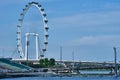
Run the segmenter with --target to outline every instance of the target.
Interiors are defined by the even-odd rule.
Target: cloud
[[[64,43],[61,44],[63,48],[63,52],[64,56],[63,56],[64,58],[62,59],[66,59],[70,60],[72,55],[73,54],[71,54],[74,49],[75,53],[75,56],[76,60],[80,60],[84,61],[82,60],[95,61],[108,61],[110,60],[111,61],[112,56],[113,58],[113,47],[119,47],[120,42],[119,39],[120,41],[120,36],[118,35],[99,35],[95,36],[85,36],[77,38],[72,38],[71,40],[67,41],[64,40]],[[58,57],[59,51],[59,46],[61,45],[52,46],[50,46],[55,44],[51,44],[51,45],[49,44],[48,55],[46,56],[51,55],[55,56],[55,58],[59,59],[59,55]]]
[[[103,35],[99,36],[84,36],[80,38],[70,41],[68,42],[70,43],[66,43],[71,45],[74,46],[104,46],[108,47],[119,46],[120,41],[118,40],[120,40],[120,36],[118,35]]]
[[[72,32],[75,32],[73,34],[78,33],[77,35],[80,34],[82,35],[87,34],[98,35],[95,33],[102,34],[110,34],[119,33],[120,31],[120,26],[119,28],[120,22],[120,11],[114,11],[110,12],[104,12],[88,13],[82,13],[70,16],[67,16],[58,18],[50,19],[49,22],[49,26],[51,26],[53,30],[64,30],[68,31],[65,33]],[[78,31],[76,32],[73,31]]]
[[[82,13],[84,14],[80,13],[76,15],[63,17],[54,19],[51,20],[52,23],[58,24],[62,24],[62,26],[59,26],[57,27],[62,27],[63,26],[64,27],[71,27],[69,26],[74,27],[76,27],[85,26],[83,27],[88,26],[94,26],[106,24],[116,23],[120,23],[120,22],[119,18],[120,20],[120,14],[119,16],[120,12],[120,11],[116,11],[112,12],[107,12],[103,13],[105,12],[93,13]]]

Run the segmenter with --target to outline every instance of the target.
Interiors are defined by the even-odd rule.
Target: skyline
[[[118,0],[103,0],[97,1],[99,0],[81,0],[74,2],[76,1],[71,0],[67,1],[61,0],[34,0],[35,1],[39,2],[43,7],[44,8],[47,15],[48,23],[49,29],[50,27],[49,34],[50,36],[48,40],[48,44],[47,51],[45,56],[49,58],[53,57],[54,58],[58,60],[60,59],[60,46],[62,46],[63,50],[63,60],[72,60],[72,53],[74,50],[74,55],[75,59],[73,60],[86,61],[112,61],[114,60],[114,56],[113,47],[117,47],[118,57],[118,61],[120,61],[119,56],[120,58],[120,14],[120,1]],[[5,1],[1,1],[0,6],[1,13],[0,17],[1,19],[0,23],[1,28],[0,33],[1,40],[0,41],[0,53],[2,53],[0,56],[4,56],[11,57],[12,55],[16,56],[17,55],[13,53],[16,48],[17,43],[16,39],[17,25],[20,14],[25,5],[29,2],[32,2],[33,0],[28,0],[11,1],[3,0]],[[41,15],[40,14],[36,12],[32,13],[27,12],[29,14],[25,16],[26,20],[25,24],[30,25],[34,23],[38,24],[40,20],[36,17]]]

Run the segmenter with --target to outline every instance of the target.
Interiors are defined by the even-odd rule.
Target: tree
[[[44,59],[40,59],[39,61],[40,65],[40,67],[44,67]]]
[[[47,57],[46,59],[45,57],[44,62],[45,67],[48,67],[49,65],[49,61]]]
[[[52,67],[55,65],[55,59],[54,58],[50,58],[49,62],[49,66]]]
[[[55,64],[55,59],[54,58],[50,58],[50,60],[47,59],[49,58],[43,58],[45,59],[40,59],[39,61],[40,67],[45,68],[49,67],[53,67]]]

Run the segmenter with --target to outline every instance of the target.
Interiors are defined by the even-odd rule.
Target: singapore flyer
[[[49,28],[47,22],[48,24],[48,21],[46,17],[47,16],[42,7],[38,2],[32,2],[28,3],[26,6],[25,4],[25,8],[23,8],[21,15],[20,13],[20,18],[18,19],[17,32],[17,44],[18,52],[20,55],[21,59],[25,59],[25,60],[27,59],[30,52],[33,54],[31,55],[36,55],[35,58],[36,59],[40,59],[38,58],[43,57],[46,50],[46,49],[48,42],[48,30]],[[31,25],[30,26],[31,22],[30,21],[28,26],[24,24],[24,20],[29,12],[30,9],[34,7],[35,7],[34,9],[37,8],[39,12],[41,18],[41,22],[37,22],[40,24],[39,26],[34,23]],[[32,50],[34,48],[36,49]],[[32,13],[34,13],[33,11]],[[31,46],[31,49],[30,48]]]

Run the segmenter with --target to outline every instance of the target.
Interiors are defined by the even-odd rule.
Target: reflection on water
[[[81,77],[75,76],[77,77],[25,77],[17,78],[13,78],[1,79],[2,80],[120,80],[120,77],[114,78],[116,77],[109,77],[111,76],[107,77],[94,77],[96,76],[92,77],[94,76],[90,77]]]

